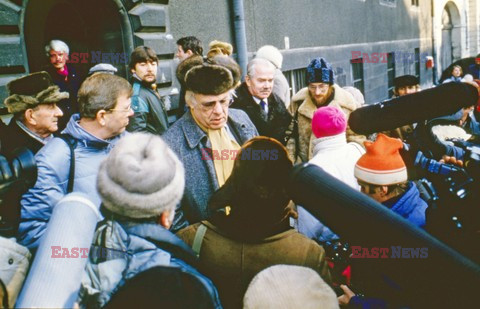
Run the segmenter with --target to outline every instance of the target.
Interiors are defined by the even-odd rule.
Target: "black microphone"
[[[452,82],[412,94],[399,97],[363,107],[356,110],[351,113],[348,122],[350,127],[355,133],[366,135],[382,131],[390,130],[429,119],[452,114],[458,111],[462,108],[471,106],[477,104],[478,96],[478,92],[476,88],[469,84]]]

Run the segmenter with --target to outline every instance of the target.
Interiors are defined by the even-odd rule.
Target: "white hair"
[[[266,59],[262,58],[254,58],[248,63],[247,68],[247,74],[250,78],[254,78],[255,74],[256,74],[256,70],[255,70],[258,65],[267,67],[268,68],[272,70],[272,72],[275,72],[275,67],[271,62]]]
[[[51,40],[45,47],[45,51],[47,56],[49,57],[50,56],[49,52],[52,50],[62,52],[66,52],[64,53],[69,54],[69,49],[68,45],[64,42],[60,40]]]

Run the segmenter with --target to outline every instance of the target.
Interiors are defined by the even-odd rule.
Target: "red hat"
[[[406,167],[404,162],[399,152],[399,150],[403,148],[403,144],[400,139],[391,138],[383,134],[379,133],[376,142],[365,141],[366,153],[357,161],[354,172],[355,176],[357,179],[370,184],[379,185],[391,185],[404,182],[408,179]]]
[[[339,108],[332,106],[325,106],[317,109],[314,114],[312,120],[312,131],[314,135],[318,138],[332,136],[340,134],[346,132],[347,122],[345,115]]]

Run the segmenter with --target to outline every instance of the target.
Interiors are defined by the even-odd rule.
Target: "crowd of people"
[[[442,159],[460,166],[468,160],[466,150],[449,142],[452,137],[476,144],[480,136],[479,107],[475,102],[453,114],[365,136],[354,132],[347,123],[350,115],[365,104],[361,91],[352,87],[342,87],[335,83],[335,72],[326,58],[318,57],[309,62],[306,69],[306,87],[293,94],[282,71],[282,53],[272,45],[262,46],[248,63],[244,81],[239,66],[232,57],[233,49],[228,42],[212,41],[205,57],[201,41],[192,36],[178,39],[176,56],[180,61],[176,74],[181,86],[176,122],[169,122],[170,98],[157,92],[158,57],[149,46],[137,46],[130,56],[131,82],[116,74],[116,67],[102,63],[91,68],[89,76],[82,80],[68,60],[69,48],[63,41],[54,40],[45,45],[49,63],[46,70],[21,77],[8,83],[8,96],[4,102],[13,118],[0,132],[0,152],[11,161],[23,146],[35,155],[37,180],[24,190],[12,190],[2,205],[2,218],[10,224],[18,246],[27,247],[35,260],[47,261],[32,264],[29,274],[23,265],[21,282],[13,288],[5,282],[9,305],[13,306],[18,295],[17,306],[44,306],[109,307],[128,304],[185,308],[323,308],[406,305],[385,295],[362,295],[335,276],[333,258],[325,249],[328,244],[346,240],[301,205],[295,205],[289,192],[288,179],[295,163],[308,163],[319,167],[354,190],[361,192],[405,219],[415,228],[425,229],[429,222],[430,200],[426,199],[403,154],[405,144],[413,145],[435,160]],[[68,295],[61,295],[53,285],[49,291],[35,294],[34,276],[49,263],[54,269],[57,259],[41,259],[63,243],[52,243],[49,230],[61,234],[70,227],[54,225],[68,220],[64,216],[76,216],[76,210],[72,208],[70,213],[56,211],[57,205],[74,201],[92,206],[100,215],[84,226],[97,225],[93,231],[77,231],[78,236],[103,252],[90,250],[89,259],[73,259],[83,270],[82,279]],[[420,82],[416,76],[406,75],[395,78],[394,97],[413,96],[420,91]],[[479,54],[470,76],[464,76],[462,67],[456,65],[446,83],[467,83],[478,89]],[[70,259],[74,248],[63,247],[61,257]],[[60,275],[66,281],[76,278],[65,269]],[[32,276],[23,290],[21,284],[26,276]],[[10,267],[12,273],[20,272],[19,268]]]

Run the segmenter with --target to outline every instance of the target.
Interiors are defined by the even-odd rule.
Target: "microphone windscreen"
[[[390,130],[429,119],[452,114],[464,107],[468,107],[477,104],[478,96],[478,92],[476,88],[470,84],[453,82],[451,83],[443,84],[433,88],[370,105],[365,106],[354,111],[350,114],[348,123],[351,129],[358,134],[366,135],[382,131]]]

